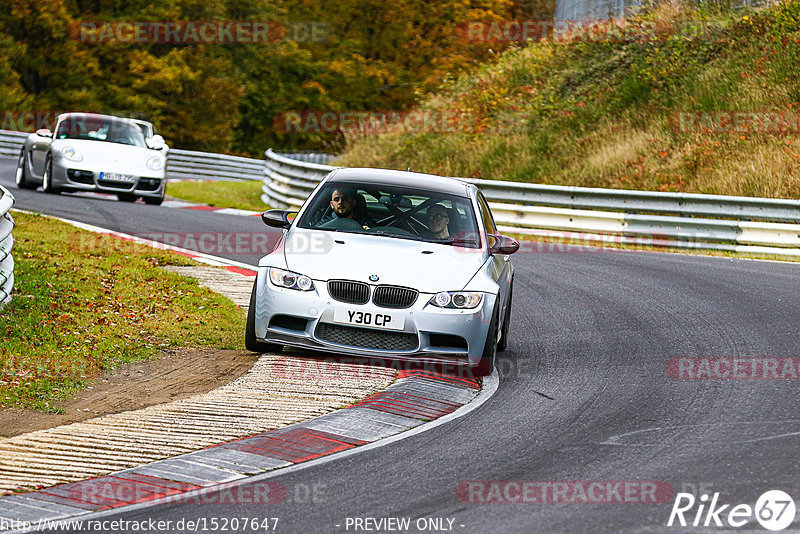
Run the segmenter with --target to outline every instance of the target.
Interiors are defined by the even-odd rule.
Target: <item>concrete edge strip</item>
[[[427,431],[472,412],[489,399],[498,388],[499,380],[496,370],[480,383],[475,379],[459,378],[428,371],[404,371],[398,380],[387,388],[350,407],[285,427],[257,434],[150,464],[82,481],[63,484],[33,492],[0,497],[0,517],[18,533],[46,525],[48,521],[95,519],[120,512],[147,508],[170,502],[190,502],[213,494],[230,496],[239,485],[267,480],[273,477],[386,445]],[[280,504],[286,498],[286,490],[280,483],[268,483],[250,497],[260,496],[265,504]],[[405,403],[389,407],[382,403],[388,395],[403,399]]]

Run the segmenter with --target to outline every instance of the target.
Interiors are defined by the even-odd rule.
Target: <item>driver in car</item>
[[[320,220],[320,224],[339,218],[349,218],[355,220],[365,228],[363,229],[370,229],[365,217],[359,217],[357,213],[357,199],[356,192],[351,189],[337,189],[333,190],[331,197],[330,205],[332,212],[327,216]]]

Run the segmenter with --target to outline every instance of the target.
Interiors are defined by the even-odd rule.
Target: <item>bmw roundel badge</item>
[[[375,282],[379,280],[379,279],[378,275],[372,274],[374,275],[370,275],[369,278],[370,281]]]

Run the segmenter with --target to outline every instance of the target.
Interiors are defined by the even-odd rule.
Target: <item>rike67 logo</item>
[[[765,529],[773,531],[785,530],[794,520],[796,512],[796,506],[791,496],[780,490],[770,490],[760,496],[753,508],[748,504],[723,504],[719,502],[719,492],[714,493],[710,500],[708,495],[704,494],[698,499],[690,493],[677,493],[668,521],[666,526],[719,527],[730,527],[739,528],[755,520]]]

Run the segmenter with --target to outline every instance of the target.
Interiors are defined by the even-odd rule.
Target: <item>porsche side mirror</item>
[[[261,217],[263,222],[268,226],[277,228],[288,229],[291,225],[297,212],[285,210],[273,209],[272,210],[268,210],[262,213]]]
[[[500,235],[489,235],[490,243],[490,253],[494,254],[511,255],[518,251],[520,245],[517,240],[508,236]]]
[[[148,147],[154,150],[163,150],[166,145],[164,138],[160,135],[157,134],[147,140]]]
[[[53,134],[52,133],[49,129],[39,129],[34,133],[38,136],[42,137],[51,138]]]

